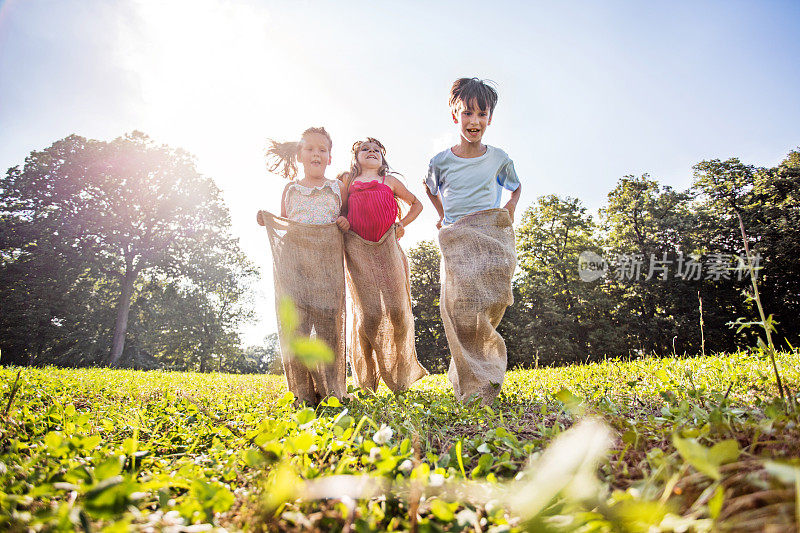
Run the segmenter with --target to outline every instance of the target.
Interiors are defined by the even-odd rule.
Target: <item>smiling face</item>
[[[309,178],[319,178],[324,177],[325,169],[331,162],[330,145],[327,138],[323,135],[318,133],[310,133],[303,136],[302,141],[298,147],[297,158],[298,162],[303,166],[305,176]]]
[[[486,129],[491,123],[491,113],[488,108],[483,110],[478,106],[476,99],[473,99],[468,105],[461,101],[458,102],[452,112],[453,122],[459,125],[461,138],[470,143],[481,143],[482,137]]]
[[[362,170],[378,170],[384,163],[381,147],[377,144],[373,142],[362,142],[359,147],[356,154],[356,159],[358,164]]]

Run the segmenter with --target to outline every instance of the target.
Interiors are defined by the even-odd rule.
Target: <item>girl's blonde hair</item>
[[[306,136],[313,134],[318,134],[322,135],[327,139],[329,151],[332,150],[332,140],[330,134],[326,131],[324,127],[312,127],[307,129],[302,133],[300,141],[279,142],[269,138],[271,145],[266,151],[267,167],[269,172],[282,175],[285,179],[294,180],[297,176],[298,172],[297,163],[297,154]]]

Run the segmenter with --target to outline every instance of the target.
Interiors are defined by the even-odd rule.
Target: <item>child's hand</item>
[[[398,221],[396,224],[395,233],[396,237],[398,240],[404,235],[405,231],[403,223]]]
[[[514,221],[515,207],[509,207],[508,205],[504,207],[508,212],[510,216],[512,224],[513,224]]]
[[[443,217],[440,217],[440,218],[436,224],[436,228],[439,229],[441,229],[443,221]]]
[[[335,222],[337,226],[342,232],[346,232],[350,229],[350,225],[346,217],[342,216],[339,216],[336,220]]]
[[[258,211],[257,216],[257,221],[260,226],[265,226],[265,224],[261,216],[262,211]]]

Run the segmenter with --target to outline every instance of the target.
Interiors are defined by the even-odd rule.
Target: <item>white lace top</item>
[[[324,183],[317,187],[308,187],[294,182],[290,184],[286,190],[285,199],[287,217],[291,220],[312,224],[323,224],[335,222],[340,214],[342,203],[339,181],[326,179]]]

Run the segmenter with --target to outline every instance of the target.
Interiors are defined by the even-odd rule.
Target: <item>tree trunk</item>
[[[204,347],[200,350],[200,363],[199,372],[204,373],[208,371],[208,367],[210,351]]]
[[[117,366],[121,357],[123,352],[127,327],[128,319],[136,272],[128,271],[122,279],[121,288],[121,293],[118,306],[111,352],[108,361],[108,366]]]

